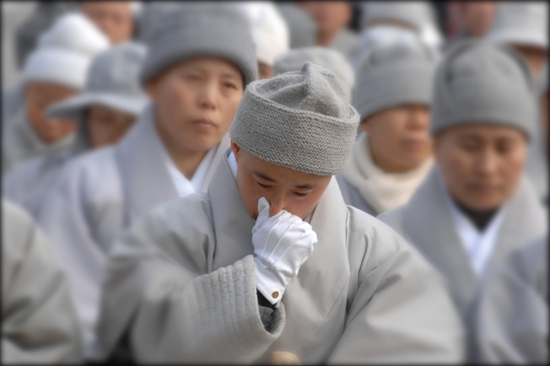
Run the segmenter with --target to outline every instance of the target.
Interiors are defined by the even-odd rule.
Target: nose
[[[268,199],[270,203],[270,216],[273,216],[277,214],[285,208],[284,204],[284,200],[279,196],[273,196],[268,198]]]
[[[494,153],[493,154],[490,150],[486,150],[481,153],[481,155],[478,160],[478,173],[485,176],[490,175],[496,171],[498,162],[497,163],[497,158]]]
[[[201,94],[200,92],[199,103],[202,108],[209,109],[213,110],[216,109],[217,103],[216,104],[217,96],[217,89],[213,82],[209,82],[204,85]]]

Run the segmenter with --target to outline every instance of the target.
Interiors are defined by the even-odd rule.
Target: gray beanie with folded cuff
[[[301,48],[288,51],[276,58],[273,68],[273,75],[276,76],[285,72],[292,71],[299,71],[306,61],[310,61],[328,69],[341,79],[348,97],[348,100],[351,101],[355,79],[354,72],[349,63],[339,51],[323,47],[316,46],[312,47]]]
[[[160,13],[156,22],[146,23],[143,36],[149,51],[141,72],[140,79],[143,84],[167,68],[178,62],[192,57],[211,56],[225,59],[235,64],[240,70],[243,76],[245,86],[252,81],[256,80],[258,75],[256,55],[250,28],[249,20],[239,7],[234,4],[220,3],[189,2],[179,4],[167,11]]]
[[[407,104],[422,104],[430,106],[431,102],[434,77],[439,55],[435,50],[417,39],[412,42],[394,42],[386,44],[379,44],[373,48],[359,66],[356,76],[356,86],[354,106],[360,114],[362,120],[376,113],[389,108]]]
[[[347,167],[355,139],[359,120],[358,112],[349,104],[339,78],[330,71],[311,62],[306,62],[300,70],[285,73],[271,79],[257,81],[249,85],[244,94],[229,132],[232,140],[244,150],[265,161],[302,172],[319,175],[332,175],[340,173]]]
[[[448,52],[436,73],[432,107],[431,132],[433,136],[446,128],[469,123],[488,123],[516,127],[525,133],[530,139],[533,135],[536,121],[535,90],[528,66],[521,56],[508,46],[500,46],[477,40],[467,40],[459,43]]]
[[[100,105],[136,116],[140,114],[149,101],[148,97],[140,85],[138,77],[141,65],[146,55],[146,48],[136,42],[126,42],[109,49],[100,54],[93,60],[87,75],[86,84],[83,93],[55,104],[47,109],[47,116],[57,118],[69,119],[81,122],[86,120],[85,112],[91,105]]]

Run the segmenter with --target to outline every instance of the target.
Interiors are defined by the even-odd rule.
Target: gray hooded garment
[[[42,203],[55,184],[64,165],[73,158],[90,150],[91,146],[87,133],[87,110],[92,105],[102,105],[123,112],[137,116],[144,109],[148,100],[138,81],[138,71],[145,54],[145,50],[142,46],[132,42],[127,42],[111,48],[96,57],[89,68],[84,92],[74,97],[66,99],[50,107],[47,111],[48,116],[58,117],[78,122],[72,144],[69,148],[44,156],[35,158],[16,167],[5,175],[2,180],[2,192],[5,197],[25,208],[32,217],[36,218]]]
[[[489,279],[484,287],[476,307],[473,338],[476,346],[476,362],[503,364],[548,364],[548,237],[545,236],[512,252],[498,268],[491,279]]]
[[[228,161],[229,149],[217,169],[207,193],[191,195],[162,205],[137,223],[114,247],[110,255],[103,291],[98,333],[102,357],[110,356],[122,339],[127,339],[136,362],[237,363],[268,362],[274,350],[294,353],[303,364],[321,363],[410,362],[459,362],[463,360],[463,330],[440,277],[418,252],[384,224],[357,209],[345,205],[336,182],[332,180],[317,205],[311,224],[319,239],[314,252],[302,266],[298,275],[288,285],[280,306],[274,311],[271,329],[267,331],[261,321],[256,292],[251,229],[254,223],[243,203]]]
[[[82,351],[80,345],[80,335],[74,307],[70,298],[66,275],[61,269],[56,258],[49,249],[49,244],[42,233],[23,210],[3,199],[2,207],[2,363],[11,364],[21,364],[32,363],[39,364],[76,363],[82,361]]]
[[[378,218],[390,226],[417,248],[443,275],[451,292],[453,299],[465,322],[469,321],[470,310],[483,281],[475,273],[460,237],[451,213],[445,201],[445,185],[439,167],[436,165],[423,183],[418,189],[407,204],[382,214]],[[531,183],[524,177],[513,196],[503,205],[504,217],[497,235],[495,247],[488,261],[485,278],[494,270],[495,266],[503,260],[509,252],[547,233],[547,214],[539,202]]]

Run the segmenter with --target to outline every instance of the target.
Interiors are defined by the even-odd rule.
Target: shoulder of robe
[[[508,257],[501,265],[501,270],[517,278],[521,281],[530,286],[536,285],[540,281],[540,277],[542,276],[546,277],[548,272],[547,255],[547,236],[543,236],[535,241],[521,247],[512,252]]]
[[[192,255],[196,252],[206,250],[205,246],[211,245],[214,241],[214,232],[213,219],[209,196],[205,193],[196,193],[183,198],[174,199],[155,208],[141,218],[130,228],[113,249],[112,256],[140,255],[142,251],[148,252],[160,250],[179,262],[184,261],[186,255]]]
[[[368,268],[374,269],[394,256],[404,251],[410,251],[412,247],[406,241],[401,235],[388,225],[377,218],[354,207],[348,206],[350,214],[348,241],[350,249],[353,247],[360,247],[364,255],[362,259],[363,267],[366,263]]]
[[[405,206],[404,205],[382,213],[377,216],[378,219],[383,222],[402,235],[404,235],[403,224],[403,211]]]

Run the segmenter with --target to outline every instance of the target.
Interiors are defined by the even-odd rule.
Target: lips
[[[197,119],[192,122],[198,129],[206,131],[213,129],[217,127],[215,123],[212,121],[208,119]]]

